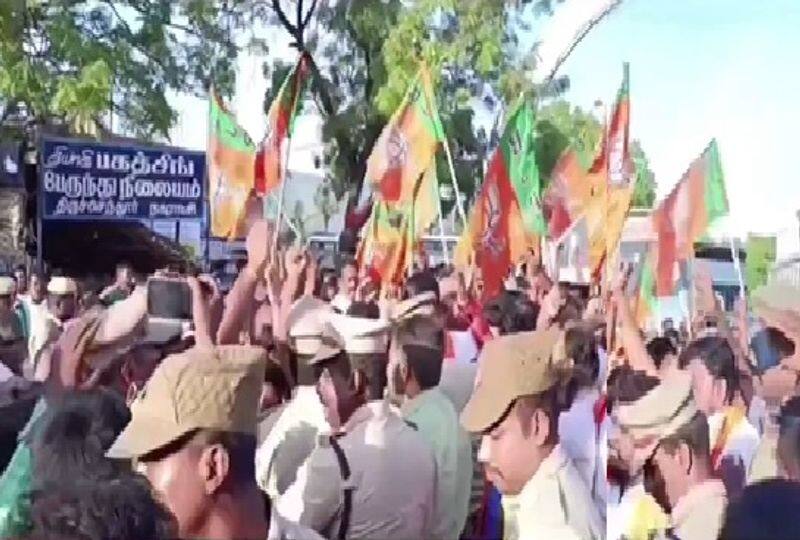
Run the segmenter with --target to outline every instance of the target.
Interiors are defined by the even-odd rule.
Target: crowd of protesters
[[[181,276],[191,293],[191,319],[177,323],[148,316],[148,288],[122,263],[113,284],[104,290],[67,277],[20,270],[0,280],[0,468],[0,537],[37,540],[284,539],[642,539],[800,539],[800,398],[797,394],[800,377],[800,305],[786,304],[797,292],[766,290],[752,296],[762,329],[754,333],[744,304],[732,320],[719,309],[699,316],[680,332],[666,325],[658,334],[639,327],[627,293],[627,268],[592,296],[551,278],[533,258],[511,272],[500,294],[487,295],[478,269],[431,268],[420,258],[403,284],[381,284],[375,273],[346,260],[337,271],[323,270],[303,248],[271,245],[272,225],[257,221],[247,237],[247,263],[226,295],[209,276]]]

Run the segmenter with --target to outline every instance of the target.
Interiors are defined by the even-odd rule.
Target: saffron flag
[[[518,202],[510,178],[502,145],[495,152],[491,160],[486,177],[475,205],[472,210],[469,221],[456,248],[456,265],[465,266],[474,261],[481,268],[484,282],[484,299],[490,299],[501,291],[503,283],[511,265],[520,259],[527,251],[528,243]]]
[[[368,267],[374,270],[380,278],[382,286],[401,283],[412,258],[413,218],[410,205],[395,206],[383,201],[376,201],[373,207],[366,233],[359,247],[357,255],[357,260],[359,267]]]
[[[431,163],[439,143],[444,141],[444,131],[437,111],[429,70],[422,64],[415,80],[400,106],[395,112],[383,130],[375,144],[367,163],[366,182],[372,184],[379,199],[386,202],[410,202],[419,178]]]
[[[623,66],[623,80],[619,90],[615,107],[610,123],[604,151],[607,180],[605,222],[603,229],[605,242],[605,257],[611,256],[617,248],[630,207],[635,185],[636,177],[629,150],[629,132],[630,110],[629,87],[629,66],[626,62]]]
[[[647,322],[655,313],[656,304],[655,287],[655,272],[654,268],[656,253],[654,249],[649,249],[640,269],[638,293],[636,297],[635,312],[636,319],[639,328],[647,328]]]
[[[429,167],[417,181],[412,200],[407,203],[391,203],[379,200],[374,202],[368,228],[360,247],[357,259],[359,266],[366,264],[374,269],[380,277],[382,283],[400,283],[413,261],[414,250],[419,248],[419,239],[431,225],[438,214],[437,195],[436,161],[432,161]]]
[[[307,53],[303,53],[294,68],[287,76],[271,104],[267,118],[267,131],[259,147],[255,163],[255,191],[262,196],[269,193],[281,183],[285,166],[283,156],[283,144],[291,134],[295,117],[302,99],[302,93],[309,71],[309,64],[310,60]]]
[[[254,164],[256,151],[255,146],[245,131],[239,126],[234,117],[225,107],[217,93],[212,88],[211,93],[209,116],[209,133],[207,151],[210,193],[209,198],[211,217],[211,234],[216,237],[237,238],[247,203],[254,186]]]
[[[658,241],[658,250],[656,268],[658,296],[671,296],[675,289],[675,269],[679,261],[687,261],[694,255],[694,243],[705,234],[710,224],[719,217],[727,215],[729,210],[723,173],[716,140],[712,140],[699,158],[695,160],[673,190],[654,212],[652,218]]]
[[[604,172],[604,167],[600,166],[604,159],[601,145],[600,152],[595,159],[593,167],[588,171],[582,166],[580,157],[575,149],[569,148],[563,153],[557,162],[551,174],[551,181],[544,195],[544,205],[546,214],[548,235],[554,239],[559,239],[585,211],[593,200],[601,201],[605,194],[606,178]]]

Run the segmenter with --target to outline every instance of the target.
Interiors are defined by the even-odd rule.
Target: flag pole
[[[294,121],[294,116],[297,111],[297,105],[299,98],[300,73],[297,71],[305,68],[303,64],[305,57],[303,52],[294,69],[295,83],[291,113],[287,135],[287,141],[285,157],[282,174],[282,180],[275,225],[275,230],[273,235],[272,250],[271,258],[277,251],[277,243],[282,220],[286,186],[289,180],[288,167],[292,141],[293,140],[291,127]],[[298,235],[296,229],[294,234]]]
[[[277,212],[275,220],[275,228],[272,241],[272,255],[273,257],[277,249],[277,244],[282,220],[286,186],[289,180],[288,171],[288,165],[291,147],[292,137],[288,137],[285,160],[282,173],[283,181],[282,181],[279,195]]]
[[[729,232],[728,236],[729,238],[729,242],[732,259],[737,275],[739,283],[739,295],[740,299],[744,300],[745,296],[745,288],[743,276],[740,259],[738,255],[738,251],[735,246],[733,235]]]
[[[456,200],[456,208],[462,223],[463,230],[466,230],[467,224],[466,216],[464,211],[461,194],[455,172],[453,160],[450,148],[449,147],[449,143],[446,139],[443,143],[444,150],[447,158],[449,170],[452,179]]]
[[[439,235],[445,262],[449,267],[450,264],[450,255],[444,235],[444,223],[442,205],[440,187],[438,177],[438,173],[436,176],[436,184],[438,212]],[[433,167],[435,167],[435,159],[434,157]]]

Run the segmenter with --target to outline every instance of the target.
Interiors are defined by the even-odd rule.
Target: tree
[[[634,192],[632,200],[632,206],[642,208],[652,208],[656,197],[656,184],[655,175],[650,168],[648,159],[638,140],[633,140],[631,143],[631,156],[634,162],[637,177],[636,178]]]
[[[326,180],[319,184],[314,195],[314,204],[317,210],[321,215],[325,232],[327,232],[331,218],[338,208],[337,202],[333,195],[329,181]]]
[[[589,167],[600,145],[603,127],[594,115],[577,107],[573,107],[565,100],[559,99],[540,108],[538,113],[536,147],[537,160],[542,177],[548,181],[559,157],[569,147],[576,149],[580,160],[585,167]],[[654,173],[650,169],[647,157],[639,141],[634,138],[630,143],[630,153],[636,169],[636,175],[632,206],[637,207],[651,208],[655,200],[656,183]]]
[[[112,129],[138,137],[166,139],[177,116],[166,98],[170,91],[204,94],[212,82],[226,95],[233,89],[235,60],[240,47],[233,41],[234,30],[244,28],[249,15],[247,4],[238,1],[100,0],[90,2],[71,0],[4,0],[0,5],[0,123],[10,116],[43,124],[65,124],[76,132],[97,133]],[[266,50],[262,41],[251,39],[247,46]],[[110,117],[118,124],[110,125]]]
[[[332,186],[338,197],[347,191],[358,191],[366,169],[366,161],[374,143],[388,118],[401,101],[416,72],[420,59],[427,63],[435,79],[439,109],[451,148],[461,189],[469,194],[482,177],[484,158],[487,152],[488,137],[474,128],[474,108],[484,106],[493,114],[501,102],[517,96],[525,67],[517,62],[517,32],[524,23],[521,17],[527,6],[535,4],[537,13],[550,9],[553,2],[538,0],[475,0],[467,2],[455,0],[358,0],[330,2],[271,0],[268,4],[274,14],[267,21],[285,30],[299,50],[308,50],[314,58],[311,94],[324,120],[323,135],[327,148],[325,159],[331,173]],[[444,160],[437,161],[442,182],[450,183],[450,174]],[[274,83],[282,79],[287,66],[280,64],[271,70]]]

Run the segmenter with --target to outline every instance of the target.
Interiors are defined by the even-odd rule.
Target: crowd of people
[[[70,277],[19,270],[0,280],[0,469],[0,537],[37,540],[286,539],[438,539],[723,540],[800,538],[800,358],[800,305],[769,304],[781,291],[752,295],[761,330],[753,332],[753,319],[743,303],[733,318],[719,308],[697,316],[683,332],[666,326],[658,333],[641,328],[628,293],[627,268],[592,293],[554,280],[533,257],[511,272],[500,294],[487,295],[479,269],[430,268],[421,257],[402,284],[380,283],[376,274],[346,259],[336,271],[326,270],[301,246],[272,246],[273,225],[259,220],[247,234],[247,263],[226,295],[209,276],[181,276],[191,294],[191,320],[169,325],[148,315],[148,289],[128,265],[119,265],[114,283],[101,291]]]

